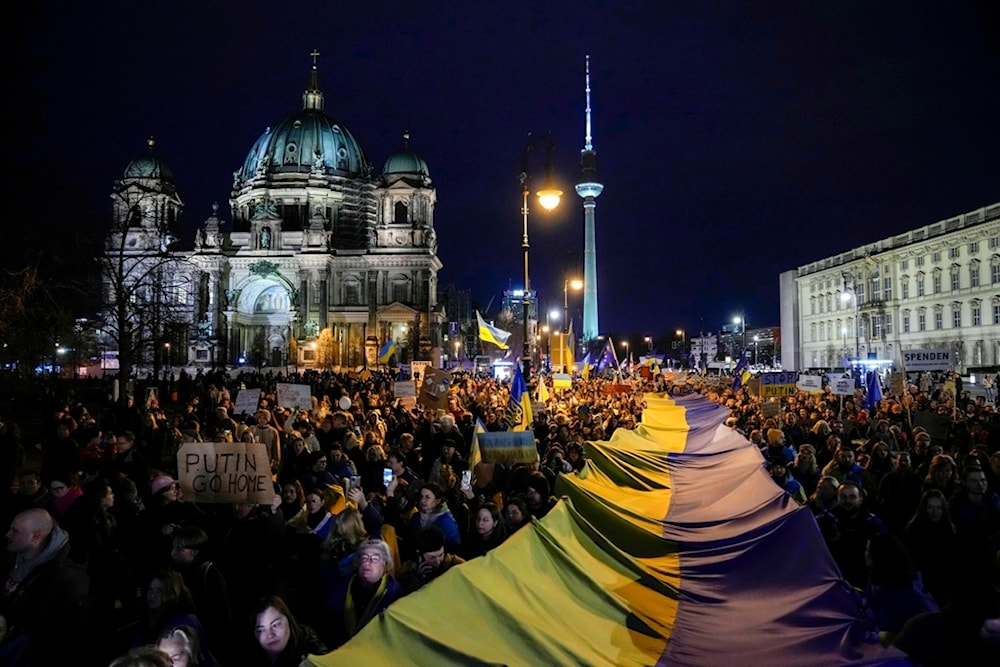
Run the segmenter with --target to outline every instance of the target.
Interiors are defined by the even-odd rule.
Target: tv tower
[[[589,55],[587,55],[585,68],[586,98],[586,127],[584,148],[581,152],[581,180],[575,187],[576,192],[583,200],[585,219],[584,278],[584,304],[582,340],[586,343],[595,339],[599,334],[597,288],[597,266],[595,220],[596,199],[602,192],[604,186],[598,180],[596,156],[592,143],[590,94]]]

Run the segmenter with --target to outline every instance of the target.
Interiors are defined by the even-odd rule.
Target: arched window
[[[391,301],[403,303],[409,303],[411,300],[411,288],[412,282],[407,276],[401,275],[397,275],[392,278],[391,283]]]
[[[343,286],[343,303],[346,305],[361,305],[361,281],[355,276],[349,276],[344,279]]]
[[[397,201],[394,206],[394,213],[393,222],[397,224],[403,224],[407,223],[409,219],[408,212],[408,208],[405,202],[401,201]]]

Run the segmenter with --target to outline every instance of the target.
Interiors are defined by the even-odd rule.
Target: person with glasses
[[[79,484],[79,479],[77,473],[59,472],[54,475],[48,486],[52,499],[51,508],[53,516],[56,520],[63,521],[72,506],[82,495],[82,489]]]
[[[393,576],[393,559],[388,544],[381,540],[374,539],[363,542],[354,554],[355,574],[341,582],[326,598],[327,621],[321,625],[331,630],[327,643],[333,648],[338,647],[356,634],[371,620],[403,595],[402,588]]]

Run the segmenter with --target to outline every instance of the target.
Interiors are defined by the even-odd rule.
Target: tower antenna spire
[[[591,108],[590,96],[591,90],[590,85],[589,62],[589,53],[585,58],[585,77],[586,107],[585,111],[586,117],[586,129],[584,150],[588,151],[592,150]]]

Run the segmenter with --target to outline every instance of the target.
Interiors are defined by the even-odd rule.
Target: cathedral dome
[[[165,162],[150,153],[132,160],[125,169],[123,175],[123,179],[140,178],[145,178],[158,179],[165,182],[174,183],[174,178],[172,172]],[[155,143],[151,137],[147,142],[151,152]]]
[[[239,173],[243,180],[248,180],[264,174],[303,173],[334,174],[344,176],[360,176],[365,173],[366,162],[364,154],[359,144],[347,128],[317,108],[305,108],[290,116],[274,128],[268,128],[250,150]]]
[[[429,177],[429,171],[426,162],[419,156],[408,148],[404,148],[389,156],[385,163],[383,170],[383,175],[406,174],[411,174]]]

